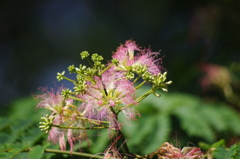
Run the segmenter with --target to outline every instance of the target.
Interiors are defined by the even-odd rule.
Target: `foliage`
[[[141,113],[142,117],[130,123],[124,122],[126,120],[122,114],[120,120],[125,123],[123,127],[123,133],[125,133],[127,137],[127,143],[131,151],[141,154],[146,154],[154,151],[166,141],[173,140],[171,135],[175,132],[181,132],[180,128],[175,129],[174,122],[174,118],[177,118],[181,127],[185,132],[187,136],[181,136],[181,139],[178,139],[181,145],[185,145],[187,141],[192,141],[195,137],[210,144],[217,141],[217,139],[226,137],[227,136],[239,136],[240,132],[239,127],[235,126],[240,124],[239,115],[229,107],[223,104],[211,104],[203,102],[201,99],[191,95],[180,93],[169,93],[167,94],[163,94],[161,98],[156,98],[152,96],[147,97],[137,108]],[[45,113],[41,110],[33,110],[36,104],[32,97],[27,97],[13,102],[7,116],[1,116],[0,121],[0,158],[31,158],[43,155],[43,158],[55,158],[53,153],[43,153],[43,149],[52,147],[46,140],[46,135],[38,129],[39,118]],[[97,134],[92,132],[89,139],[91,149],[86,142],[78,145],[78,147],[94,154],[103,152],[105,150],[109,143],[106,133],[99,131]],[[221,143],[214,154],[216,158],[220,158],[222,152],[225,155],[229,155],[233,150],[239,152],[239,144],[235,144],[232,148],[226,149]],[[148,88],[141,87],[141,92]],[[57,149],[58,149],[58,145],[52,145]],[[210,149],[212,147],[206,147],[206,149]]]
[[[240,115],[228,106],[223,104],[211,103],[207,103],[203,101],[199,98],[188,94],[178,93],[169,93],[167,94],[162,94],[161,98],[154,98],[154,96],[150,96],[143,101],[137,108],[141,113],[142,117],[137,121],[132,123],[131,126],[125,125],[124,133],[129,135],[128,143],[130,147],[134,147],[137,152],[148,153],[156,149],[165,141],[173,141],[171,134],[177,133],[182,137],[176,139],[184,146],[188,142],[194,142],[193,139],[197,137],[198,138],[197,142],[200,141],[204,141],[210,143],[212,143],[222,138],[227,138],[227,136],[240,136],[240,128],[236,126],[240,123]],[[176,124],[180,124],[180,128],[186,133],[183,134],[187,136],[181,136],[181,132]],[[173,120],[177,118],[177,122]],[[141,146],[140,150],[137,149]]]
[[[202,142],[198,144],[204,149],[207,150],[206,156],[212,156],[213,158],[222,159],[239,159],[240,157],[240,144],[239,142],[232,145],[228,148],[226,145],[225,140],[222,139],[218,141],[212,144],[212,145],[204,143]]]
[[[11,103],[11,109],[7,112],[8,116],[1,116],[0,119],[0,158],[6,159],[10,158],[19,159],[17,158],[34,159],[40,158],[42,157],[47,158],[51,158],[55,154],[43,154],[46,147],[53,147],[58,148],[58,146],[51,146],[46,140],[45,134],[39,130],[38,125],[39,119],[44,112],[42,111],[38,111],[34,110],[36,102],[30,97],[26,97]]]
[[[237,143],[233,145],[229,148],[228,148],[221,146],[217,147],[215,151],[214,152],[213,157],[215,158],[222,159],[220,158],[224,159],[226,158],[233,159],[239,159],[240,157],[240,144],[238,143]]]

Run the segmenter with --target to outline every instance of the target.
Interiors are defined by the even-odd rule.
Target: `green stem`
[[[113,114],[117,116],[118,115],[115,111],[112,106],[110,106],[110,110],[111,110]]]
[[[76,118],[88,121],[91,123],[98,125],[100,125],[100,123],[105,124],[109,124],[109,122],[108,121],[104,121],[98,120],[90,119],[83,117],[76,117]]]
[[[121,139],[123,144],[123,149],[127,152],[125,153],[130,154],[130,152],[125,139],[124,135],[120,129],[118,132],[118,134],[122,136],[120,139]]]
[[[127,154],[131,154],[130,153],[129,149],[125,141],[125,139],[124,135],[121,130],[117,130],[119,131],[114,130],[118,133],[116,134],[117,138],[119,136],[121,136],[120,140],[121,139],[123,144],[123,148]],[[117,112],[112,108],[114,107],[110,107],[110,109],[115,116],[116,116],[116,120],[118,121],[118,113],[121,111],[117,111]],[[114,140],[112,140],[113,142],[114,144]]]
[[[109,65],[108,65],[105,69],[101,71],[99,75],[101,76],[102,74],[103,73],[113,65],[115,65],[113,63]]]
[[[86,118],[87,117],[75,117],[78,119],[85,120],[89,122],[90,123],[92,123],[96,125],[107,124],[109,124],[109,122],[107,121],[98,120]],[[65,115],[63,116],[72,117],[69,115]]]
[[[141,101],[154,92],[153,89],[151,89],[137,99],[136,100],[135,102],[137,103]]]
[[[95,158],[104,159],[104,157],[103,156],[95,155],[87,153],[76,152],[66,151],[51,149],[45,149],[45,152],[54,153],[68,154],[73,155],[82,156],[86,157]]]
[[[89,57],[87,57],[85,58],[91,67],[93,67],[93,63],[90,61]]]
[[[141,96],[137,99],[136,99],[134,103],[138,103],[154,92],[153,89],[150,89],[150,90]],[[133,103],[130,104],[122,108],[123,111],[124,109],[134,105]]]
[[[97,129],[101,129],[110,128],[108,126],[94,127],[73,127],[63,126],[57,125],[53,125],[51,126],[65,129],[80,129],[84,130]]]
[[[77,82],[67,77],[63,76],[63,78],[71,82],[75,83]]]
[[[78,101],[85,102],[85,101],[76,97],[69,95],[69,98],[73,99]]]
[[[135,87],[136,90],[146,83],[146,81],[143,81],[143,82],[139,84],[139,85]]]
[[[137,81],[141,76],[140,75],[132,82],[134,83],[138,82]]]

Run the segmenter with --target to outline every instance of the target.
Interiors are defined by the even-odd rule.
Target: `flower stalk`
[[[109,126],[105,126],[93,127],[72,127],[66,126],[56,125],[52,125],[52,127],[55,127],[63,129],[78,129],[85,130],[98,129],[104,129],[109,128]]]
[[[99,155],[95,155],[87,153],[78,152],[74,152],[63,150],[49,149],[45,149],[45,152],[52,153],[56,153],[65,154],[74,155],[86,157],[93,158],[104,159],[104,157]]]

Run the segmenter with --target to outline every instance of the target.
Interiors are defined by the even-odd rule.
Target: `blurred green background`
[[[163,119],[171,123],[166,128],[169,135],[164,137],[170,141],[181,142],[186,145],[188,141],[196,144],[201,140],[211,143],[225,137],[229,145],[239,140],[238,118],[240,102],[240,0],[213,0],[209,1],[203,0],[189,1],[166,0],[156,1],[137,0],[130,1],[124,0],[120,1],[74,0],[50,0],[20,1],[0,1],[0,95],[1,116],[11,115],[9,113],[14,105],[12,101],[36,93],[39,87],[62,85],[62,81],[57,83],[56,72],[62,72],[71,64],[86,63],[80,60],[79,53],[86,50],[92,53],[103,54],[106,60],[110,60],[112,54],[120,44],[129,39],[133,39],[141,46],[146,47],[150,45],[153,51],[161,51],[161,56],[164,56],[162,65],[168,70],[168,79],[174,82],[169,88],[169,92],[166,96],[170,103],[168,112]],[[209,132],[206,138],[202,135],[191,134],[184,132],[189,130],[184,117],[190,112],[198,114],[199,109],[207,107],[206,105],[212,105],[206,109],[209,114],[221,114],[211,126],[210,121],[217,118],[216,115],[205,122],[209,124],[214,133]],[[141,122],[145,118],[151,123],[152,118],[147,118],[149,112],[154,112],[157,106],[164,101],[164,92],[163,97],[152,103],[152,99],[147,105],[154,105],[143,111]],[[232,112],[236,118],[228,120],[223,114],[225,107]],[[179,111],[174,108],[186,102],[189,109]],[[227,123],[235,121],[236,130],[227,127]],[[150,127],[149,132],[145,132],[142,138],[152,132],[155,128]],[[221,128],[216,126],[217,121],[225,122]],[[136,147],[137,141],[129,141],[131,146]],[[203,104],[191,107],[197,101]],[[70,83],[63,83],[67,87],[71,87]],[[175,98],[178,102],[170,104]],[[218,105],[224,105],[223,111]],[[197,129],[192,132],[202,131]],[[193,99],[194,102],[187,103]],[[155,116],[160,118],[161,114]],[[190,115],[189,120],[193,120]],[[228,132],[228,128],[233,132]],[[164,142],[164,139],[158,141]]]

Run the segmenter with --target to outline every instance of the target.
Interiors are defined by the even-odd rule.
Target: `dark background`
[[[136,0],[109,1],[105,0],[84,0],[80,1],[74,0],[24,0],[20,1],[14,0],[0,1],[0,105],[4,105],[17,98],[29,95],[36,92],[39,87],[52,86],[57,84],[56,73],[67,69],[70,64],[74,64],[85,63],[80,60],[79,52],[86,50],[92,53],[98,53],[104,55],[105,59],[109,60],[113,51],[122,43],[129,39],[133,39],[141,46],[148,47],[150,44],[154,52],[161,50],[161,56],[165,56],[163,59],[163,65],[168,71],[168,78],[175,82],[169,87],[170,92],[175,91],[191,93],[197,95],[202,95],[202,91],[200,85],[199,80],[202,74],[199,70],[199,66],[203,63],[211,63],[226,66],[232,65],[231,63],[240,61],[240,1],[236,0],[197,0],[193,1],[163,0],[156,1]]]

